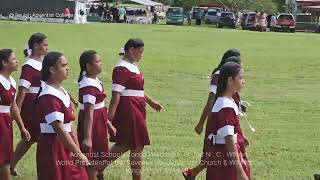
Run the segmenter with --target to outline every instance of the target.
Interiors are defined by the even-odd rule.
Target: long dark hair
[[[97,53],[96,51],[92,50],[86,50],[88,51],[84,51],[81,55],[79,59],[80,71],[78,81],[79,83],[82,79],[83,75],[83,73],[87,71],[87,63],[91,63]]]
[[[0,49],[0,71],[3,70],[3,64],[4,60],[6,63],[9,59],[9,58],[13,52],[11,49]]]
[[[241,65],[237,63],[233,62],[228,62],[221,66],[220,70],[218,83],[217,88],[217,97],[221,96],[226,90],[227,89],[228,79],[229,78],[231,77],[234,78],[238,75],[241,69]]]
[[[28,44],[28,48],[32,50],[33,50],[33,48],[34,44],[38,43],[42,43],[46,38],[47,40],[47,36],[43,35],[45,34],[39,33],[35,33],[34,35],[33,33],[29,39]],[[23,54],[24,52],[25,57],[29,56],[28,51],[28,49],[24,49]]]
[[[124,47],[126,53],[127,52],[128,52],[129,49],[133,47],[134,48],[139,48],[144,47],[144,43],[142,39],[135,38],[137,39],[129,39],[126,43]]]
[[[219,65],[213,70],[212,74],[213,74],[218,71],[221,67],[221,66],[225,64],[227,59],[230,57],[235,56],[235,57],[239,57],[241,56],[240,52],[236,49],[229,49],[229,50],[225,52],[221,60]]]
[[[50,79],[51,75],[50,71],[50,67],[54,67],[57,63],[63,54],[59,52],[49,52],[44,58],[43,60],[41,74],[43,82],[44,81],[48,81]]]

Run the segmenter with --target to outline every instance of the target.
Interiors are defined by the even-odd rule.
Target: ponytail
[[[84,71],[86,71],[82,68],[81,68],[78,79],[78,83],[79,82],[82,80]]]
[[[44,40],[47,39],[46,35],[45,35],[41,33],[34,33],[36,34],[32,34],[28,41],[28,45],[26,47],[23,51],[23,52],[25,56],[26,57],[30,56],[32,52],[34,44],[41,43],[43,43]]]
[[[82,79],[83,75],[83,73],[87,71],[87,63],[90,63],[93,59],[94,61],[95,56],[97,53],[96,51],[92,50],[86,50],[88,51],[84,51],[81,55],[79,59],[80,71],[78,81],[79,83]]]

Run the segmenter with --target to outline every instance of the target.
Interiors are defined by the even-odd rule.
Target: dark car
[[[245,25],[246,29],[253,30],[255,30],[255,23],[256,13],[254,12],[252,12],[248,14],[245,21]]]
[[[242,28],[242,29],[246,30],[247,28],[245,24],[245,21],[249,13],[243,13],[240,19],[240,24]]]
[[[219,28],[221,28],[225,26],[228,27],[236,28],[236,21],[234,13],[230,12],[222,12],[219,18],[218,24],[217,24]]]

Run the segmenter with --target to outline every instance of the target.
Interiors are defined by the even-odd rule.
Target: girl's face
[[[139,47],[141,48],[130,48],[129,53],[130,58],[135,62],[139,62],[142,56],[144,51],[144,47]]]
[[[18,62],[17,58],[16,57],[15,53],[12,53],[8,59],[8,61],[3,61],[3,65],[4,69],[5,69],[9,72],[12,72],[17,70]]]
[[[243,86],[245,82],[244,75],[244,71],[242,67],[241,69],[237,75],[237,76],[233,78],[231,76],[229,79],[228,84],[229,82],[229,87],[235,92],[240,92],[240,91]]]
[[[44,39],[43,42],[39,43],[35,43],[33,49],[34,47],[34,51],[38,52],[39,54],[43,56],[47,54],[48,52],[48,40],[46,39]]]
[[[62,55],[55,66],[51,68],[53,69],[51,70],[52,76],[52,78],[56,80],[61,82],[67,79],[69,74],[69,71],[68,62],[65,56],[63,55]]]
[[[101,73],[102,71],[102,62],[101,58],[99,54],[95,54],[94,57],[94,59],[90,61],[91,62],[87,64],[87,70],[90,74],[94,74],[97,75]]]

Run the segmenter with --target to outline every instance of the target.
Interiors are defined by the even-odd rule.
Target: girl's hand
[[[155,110],[158,112],[159,112],[163,109],[165,108],[159,103],[155,101],[151,103],[150,102],[150,106]]]
[[[73,102],[75,109],[77,109],[79,105],[79,103],[80,102],[76,101],[74,102]]]
[[[21,129],[21,139],[23,139],[25,141],[29,141],[31,138],[31,136],[27,129],[24,127]]]
[[[249,179],[243,169],[241,172],[237,173],[237,180],[249,180]]]
[[[203,129],[203,125],[200,123],[198,123],[195,128],[196,133],[200,135],[202,133]]]
[[[109,129],[113,136],[116,136],[116,131],[117,131],[115,127],[110,123],[107,125],[109,125]]]
[[[83,153],[79,153],[78,157],[77,155],[76,157],[78,158],[76,159],[80,161],[80,164],[78,165],[83,166],[89,166],[90,164],[89,160],[88,159]]]
[[[85,138],[82,143],[81,146],[84,152],[89,152],[90,151],[92,147],[92,143],[91,138]]]
[[[244,138],[244,142],[245,148],[250,147],[250,142],[249,141],[245,136]]]

